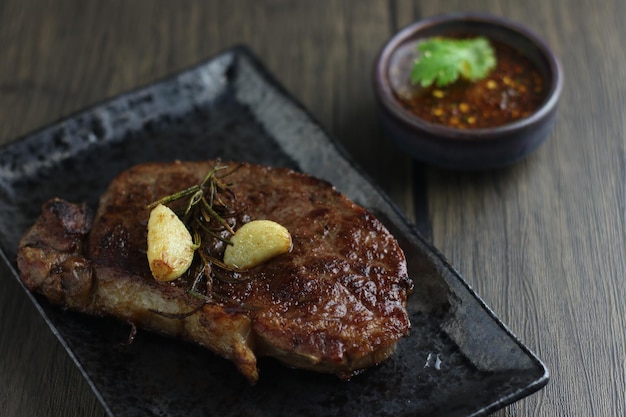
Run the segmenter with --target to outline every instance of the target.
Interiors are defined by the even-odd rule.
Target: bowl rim
[[[376,98],[384,108],[400,121],[414,130],[424,131],[441,139],[455,141],[479,140],[483,141],[499,139],[506,135],[518,132],[541,121],[551,113],[557,105],[563,88],[563,72],[561,64],[558,58],[542,38],[524,26],[506,18],[486,13],[470,12],[461,12],[436,15],[419,20],[404,27],[387,40],[379,52],[375,61],[373,78]],[[391,56],[395,50],[413,37],[417,32],[444,24],[449,24],[459,21],[480,23],[504,29],[526,39],[536,46],[548,64],[549,73],[552,81],[544,102],[532,115],[506,124],[490,128],[460,129],[426,121],[407,110],[395,99],[387,74]]]

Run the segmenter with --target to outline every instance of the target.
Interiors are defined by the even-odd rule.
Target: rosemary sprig
[[[211,227],[213,220],[232,235],[234,231],[226,219],[225,214],[233,214],[222,195],[229,195],[231,199],[235,197],[228,184],[224,183],[216,174],[229,167],[216,164],[206,175],[200,183],[164,197],[149,204],[146,208],[151,209],[160,204],[166,204],[189,197],[183,217],[183,221],[190,230],[194,236],[194,242],[199,248],[200,242],[200,230],[205,232],[229,244],[233,244],[220,235],[220,228]]]
[[[147,208],[152,209],[160,204],[166,204],[181,200],[187,199],[184,212],[179,215],[185,225],[190,231],[193,237],[194,249],[199,256],[201,263],[197,268],[195,277],[188,294],[193,297],[201,300],[203,304],[209,303],[216,294],[212,290],[212,281],[213,277],[228,283],[236,283],[244,281],[248,278],[241,275],[237,269],[210,255],[204,251],[200,250],[202,242],[201,236],[204,234],[228,244],[233,245],[231,241],[222,235],[225,229],[231,236],[235,233],[227,219],[235,215],[230,205],[236,198],[230,187],[223,179],[237,170],[240,166],[220,176],[218,174],[229,167],[218,163],[208,172],[200,183],[161,198],[149,204]],[[197,308],[187,313],[179,314],[157,313],[167,317],[178,318],[183,318],[196,312]],[[207,280],[207,290],[210,295],[204,295],[198,287],[205,276]],[[214,270],[213,265],[223,272],[218,273]]]

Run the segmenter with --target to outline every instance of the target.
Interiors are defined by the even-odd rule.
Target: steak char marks
[[[267,219],[283,224],[292,235],[292,251],[241,273],[214,268],[196,289],[203,297],[189,293],[200,269],[197,264],[178,280],[169,283],[156,281],[151,275],[146,257],[146,231],[149,214],[148,204],[174,192],[199,183],[217,161],[143,164],[132,168],[117,177],[102,196],[94,218],[85,206],[54,199],[45,204],[41,216],[20,242],[17,261],[22,279],[29,289],[44,294],[52,303],[89,314],[113,316],[143,328],[193,341],[233,361],[241,373],[253,383],[258,380],[257,356],[272,356],[290,366],[333,374],[345,379],[384,360],[394,351],[397,341],[408,333],[410,325],[406,309],[406,298],[412,288],[403,253],[394,238],[372,214],[349,200],[324,181],[289,170],[248,164],[219,163],[234,168],[224,180],[232,184],[234,213],[228,220],[236,228],[250,220]],[[226,243],[206,235],[199,250],[221,260]]]

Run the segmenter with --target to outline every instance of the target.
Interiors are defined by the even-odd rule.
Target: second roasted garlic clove
[[[288,230],[283,226],[278,223],[268,220],[256,220],[245,224],[240,228],[236,232],[231,239],[232,245],[227,246],[224,255],[224,263],[240,269],[248,269],[263,263],[276,256],[290,251],[292,246],[292,239]]]

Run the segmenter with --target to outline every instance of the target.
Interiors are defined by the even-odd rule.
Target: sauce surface
[[[534,63],[515,49],[502,43],[490,40],[496,54],[497,65],[485,79],[472,82],[461,79],[450,85],[441,88],[434,84],[427,88],[415,86],[399,94],[396,90],[396,97],[405,108],[426,121],[455,128],[466,129],[488,128],[504,125],[529,116],[540,107],[546,96],[545,84],[541,75]]]

